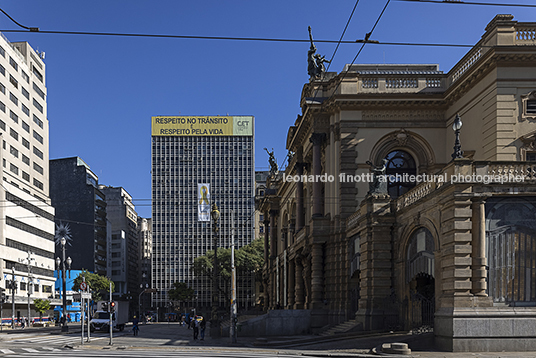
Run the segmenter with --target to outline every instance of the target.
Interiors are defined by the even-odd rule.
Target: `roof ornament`
[[[316,47],[314,44],[311,29],[310,25],[308,28],[310,41],[311,45],[308,51],[308,73],[311,79],[317,79],[321,77],[323,73],[327,70],[325,68],[324,63],[331,63],[331,61],[326,60],[325,57],[319,54],[316,54]]]

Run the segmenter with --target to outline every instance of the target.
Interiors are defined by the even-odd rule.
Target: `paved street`
[[[207,335],[204,340],[193,340],[193,331],[176,323],[159,323],[155,324],[140,325],[140,335],[134,337],[128,326],[124,332],[114,332],[113,346],[109,346],[109,336],[104,333],[93,333],[89,343],[81,344],[79,327],[71,326],[70,334],[62,334],[58,328],[6,331],[0,333],[0,357],[79,357],[289,357],[374,357],[369,352],[371,348],[390,342],[407,342],[412,350],[412,355],[403,357],[444,358],[464,358],[468,357],[487,358],[497,358],[536,357],[536,352],[522,353],[454,353],[434,351],[432,345],[432,335],[412,336],[405,334],[397,334],[358,336],[336,336],[329,339],[316,336],[284,337],[271,337],[261,342],[253,337],[238,337],[238,344],[231,345],[228,337],[213,339]]]

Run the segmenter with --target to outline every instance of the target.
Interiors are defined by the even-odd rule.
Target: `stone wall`
[[[256,337],[281,336],[309,334],[311,327],[311,310],[271,310],[266,314],[249,320],[239,324],[238,333],[238,337]]]

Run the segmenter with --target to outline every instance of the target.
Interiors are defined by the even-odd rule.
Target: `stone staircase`
[[[361,326],[361,323],[359,323],[355,320],[350,320],[345,322],[344,322],[337,325],[333,326],[319,334],[321,336],[332,336],[336,334],[344,333],[361,330],[359,327]]]

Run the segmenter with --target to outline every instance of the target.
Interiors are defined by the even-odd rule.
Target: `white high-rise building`
[[[213,249],[216,241],[219,248],[230,248],[234,220],[234,236],[236,249],[248,244],[254,239],[254,129],[254,118],[250,116],[178,117],[159,116],[152,118],[152,202],[153,246],[152,287],[157,289],[152,302],[154,307],[169,307],[170,299],[167,294],[175,282],[184,282],[195,291],[195,298],[190,304],[200,309],[211,307],[212,287],[211,276],[196,276],[192,270],[194,259]],[[240,307],[245,307],[253,296],[254,288],[251,275],[238,274],[237,299]],[[216,202],[220,212],[220,229],[216,240],[212,228],[212,222],[199,220],[200,204],[207,205],[207,214],[210,219],[210,206]],[[229,299],[223,292],[227,292],[230,285],[223,280],[219,283],[220,291],[219,304],[225,305]]]
[[[26,42],[11,43],[0,33],[0,137],[2,141],[0,152],[3,170],[0,179],[0,253],[0,285],[7,297],[3,307],[5,317],[11,317],[12,301],[11,281],[16,280],[14,317],[26,317],[30,305],[32,318],[36,316],[32,303],[35,298],[49,299],[54,304],[60,304],[59,300],[54,299],[55,242],[54,211],[49,198],[49,130],[47,116],[47,109],[44,53],[38,53]]]

